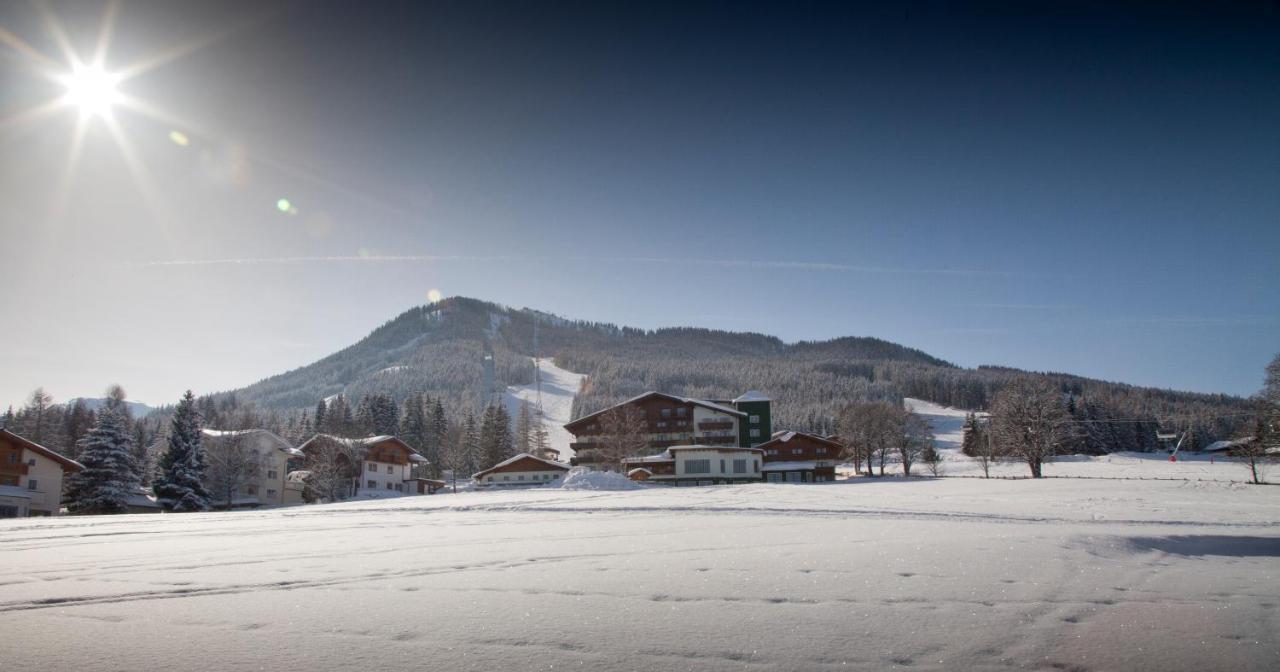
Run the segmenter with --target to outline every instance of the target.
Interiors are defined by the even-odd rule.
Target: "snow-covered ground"
[[[1269,670],[1280,660],[1280,488],[1206,482],[857,479],[829,484],[661,488],[616,492],[541,489],[441,495],[248,512],[0,521],[0,643],[4,670],[516,670],[539,669],[629,670],[1018,669],[1067,670]]]
[[[1232,481],[1246,481],[1251,477],[1246,468],[1239,463],[1223,457],[1200,453],[1180,453],[1177,462],[1170,462],[1168,453],[1119,452],[1103,456],[1070,455],[1057,457],[1045,466],[1044,475],[1053,477],[1125,478],[1134,479],[1182,479]],[[936,444],[944,459],[943,476],[982,476],[982,470],[979,463],[961,453],[964,420],[968,411],[938,405],[931,402],[907,398],[903,405],[910,411],[925,418],[932,426]],[[1012,461],[995,464],[990,468],[993,476],[1029,476],[1029,470],[1025,463]],[[901,473],[897,464],[887,466],[886,473]],[[913,467],[913,474],[925,473],[921,464]],[[852,464],[840,469],[845,475],[853,472]]]
[[[551,447],[560,450],[560,459],[566,462],[575,454],[569,446],[574,436],[562,427],[571,420],[573,401],[580,388],[581,383],[585,375],[576,373],[557,367],[550,360],[544,359],[541,364],[542,378],[542,401],[544,413],[544,422]],[[531,405],[536,403],[537,395],[536,384],[509,387],[504,397],[507,407],[513,418],[518,417],[521,402],[527,400]]]

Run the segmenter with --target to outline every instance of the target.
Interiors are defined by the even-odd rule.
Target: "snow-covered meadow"
[[[165,670],[672,669],[870,669],[1265,670],[1280,659],[1280,488],[1207,482],[1057,480],[1031,481],[861,479],[829,484],[646,488],[621,492],[549,489],[440,495],[250,512],[0,521],[2,662],[14,670]]]

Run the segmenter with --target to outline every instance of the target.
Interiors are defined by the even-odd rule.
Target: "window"
[[[277,491],[273,489],[268,489],[267,492],[267,496],[270,497],[274,497],[277,495]]]
[[[367,483],[367,487],[370,488],[375,488],[376,486],[376,481],[372,480],[368,480]]]
[[[760,463],[756,461],[753,460],[754,468],[755,473],[760,473]]]
[[[270,479],[274,479],[278,478],[278,471],[274,470],[269,470],[267,476]]]
[[[517,480],[522,481],[526,480],[525,479],[525,475],[523,474],[521,474],[517,476]]]
[[[403,492],[403,484],[396,484],[395,489],[398,492]]]
[[[710,473],[710,459],[697,459],[695,460],[685,460],[685,472],[689,474],[705,474]]]
[[[678,417],[684,417],[687,413],[687,408],[681,407],[676,409],[676,413]]]
[[[250,495],[258,495],[258,487],[255,485],[250,485],[246,487],[246,493]]]
[[[726,468],[726,462],[724,459],[720,459],[720,473],[725,473],[726,471],[725,466]]]
[[[389,490],[393,490],[394,488],[393,484],[388,482],[386,485],[386,489]]]
[[[664,408],[660,410],[661,417],[666,418],[671,417],[672,409],[668,408]]]
[[[760,435],[760,430],[757,428],[753,428],[749,430],[749,436],[752,438],[758,438]]]
[[[368,471],[371,472],[376,472],[377,468],[376,464],[370,463],[368,465]]]
[[[37,490],[37,479],[30,479],[28,483],[28,490],[34,491]]]
[[[751,415],[748,421],[752,424],[759,424],[760,422],[760,416],[758,415]]]
[[[747,459],[735,459],[733,462],[733,473],[738,474],[743,474],[747,473]]]
[[[804,452],[802,448],[793,448],[792,450],[792,454],[795,455],[800,455]]]
[[[827,453],[827,449],[825,448],[821,448],[821,447],[816,449],[817,454],[822,455],[828,454]]]
[[[510,476],[508,475],[504,475],[503,477],[503,481],[508,481],[510,480]]]
[[[663,428],[667,427],[667,422],[663,421],[660,421],[655,424],[659,428]]]
[[[11,452],[8,457],[8,462],[15,465],[18,461],[18,452]]]
[[[778,453],[777,449],[768,449],[766,453],[767,455],[774,456],[778,455]]]
[[[0,505],[0,518],[17,518],[20,514],[19,508],[15,506]]]
[[[36,466],[36,460],[33,458],[28,460],[28,466],[32,467]]]

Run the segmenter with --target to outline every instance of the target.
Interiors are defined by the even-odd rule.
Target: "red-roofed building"
[[[50,516],[60,514],[64,475],[82,470],[83,465],[6,429],[0,429],[0,517]]]

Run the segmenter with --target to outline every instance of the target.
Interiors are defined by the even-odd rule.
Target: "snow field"
[[[464,670],[577,668],[599,670],[1045,669],[1093,670],[1272,669],[1280,654],[1280,563],[1280,489],[1212,483],[859,479],[829,484],[640,489],[622,492],[537,489],[442,495],[249,512],[0,521],[1,625],[7,633],[0,656],[11,669],[137,670],[154,665],[174,670]]]

